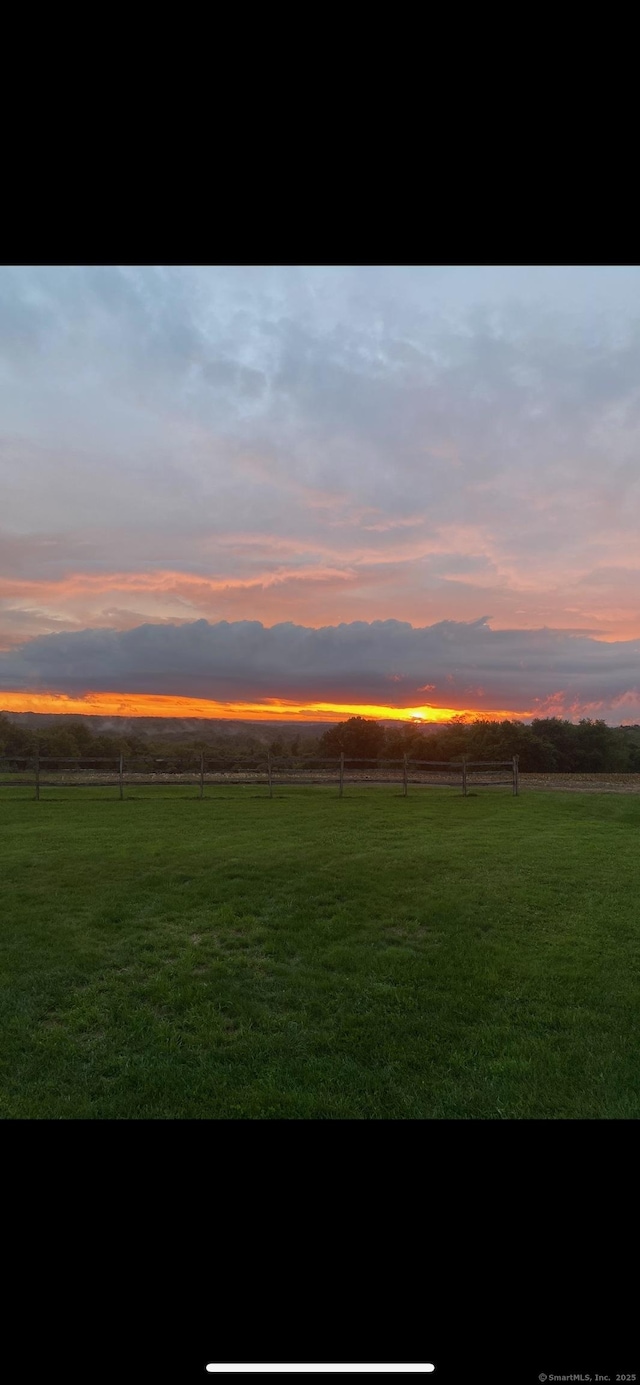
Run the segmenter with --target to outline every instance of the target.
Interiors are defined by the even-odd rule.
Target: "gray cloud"
[[[55,267],[9,267],[0,271],[0,485],[2,499],[0,551],[0,637],[14,638],[21,609],[25,636],[37,628],[101,625],[110,611],[115,624],[203,616],[212,621],[250,616],[278,626],[287,618],[313,626],[402,616],[417,627],[447,617],[463,622],[491,609],[495,625],[580,627],[625,639],[640,632],[640,591],[637,535],[640,516],[640,270],[634,268],[498,267]],[[18,577],[43,588],[17,588]]]
[[[258,621],[145,625],[122,631],[101,629],[41,636],[0,655],[0,688],[48,691],[78,696],[93,690],[258,701],[267,698],[396,706],[471,706],[486,710],[543,711],[554,698],[568,715],[608,713],[611,720],[629,720],[640,707],[640,641],[608,643],[561,631],[492,630],[486,618],[467,623],[444,621],[421,629],[396,620],[351,623],[318,629],[283,622],[267,629]]]

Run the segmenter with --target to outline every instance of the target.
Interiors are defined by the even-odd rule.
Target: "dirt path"
[[[519,779],[521,792],[544,791],[633,794],[640,793],[640,774],[537,774],[520,772]],[[72,773],[50,772],[40,780],[42,787],[68,786],[88,784],[118,787],[118,774],[87,771]],[[124,773],[125,788],[156,784],[189,784],[197,788],[199,781],[198,772],[193,770],[189,773]],[[267,786],[266,772],[205,772],[205,785],[258,784]],[[460,779],[454,770],[437,773],[417,773],[409,768],[409,793],[422,785],[461,788]],[[402,778],[397,774],[372,773],[345,771],[345,791],[351,786],[402,786]],[[484,772],[485,784],[469,771],[468,786],[470,793],[490,786],[505,792],[511,792],[510,772],[502,770],[497,777],[509,780],[501,784],[486,782],[490,776]],[[297,783],[338,786],[337,774],[314,771],[300,774]],[[296,783],[296,777],[273,775],[274,791]],[[16,787],[21,781],[21,775],[11,779]],[[33,785],[33,778],[25,776],[23,783]]]
[[[607,774],[535,774],[521,772],[519,777],[521,791],[535,790],[610,793],[640,793],[640,774],[630,773]]]

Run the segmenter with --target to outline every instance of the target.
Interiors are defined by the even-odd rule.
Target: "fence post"
[[[200,759],[200,799],[203,799],[204,787],[204,751],[202,749]]]
[[[268,752],[268,771],[269,793],[269,797],[272,798],[273,797],[272,786],[272,777],[271,756],[271,752]]]
[[[466,767],[466,757],[463,757],[462,764],[462,790],[463,796],[467,796],[467,790]]]
[[[340,779],[339,796],[342,797],[343,795],[344,769],[344,752],[342,751],[340,755]]]
[[[40,795],[40,763],[39,748],[36,752],[35,763],[35,787],[36,791],[35,795],[36,801],[39,801]]]
[[[407,756],[405,752],[403,759],[403,796],[407,796],[408,791],[407,772]]]
[[[123,770],[124,766],[123,761],[123,754],[121,751],[119,759],[119,794],[120,800],[123,800],[123,790],[124,786],[123,781]]]
[[[518,797],[519,789],[519,775],[518,764],[519,758],[517,754],[513,758],[513,795]]]

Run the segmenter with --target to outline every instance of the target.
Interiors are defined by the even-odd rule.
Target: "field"
[[[44,789],[38,804],[29,788],[0,789],[1,924],[0,1115],[5,1119],[314,1119],[616,1119],[640,1117],[640,1056],[638,1049],[640,934],[640,801],[616,793],[473,791],[467,799],[453,788],[419,788],[403,798],[401,786],[351,787],[340,800],[335,787],[278,787],[271,802],[263,786],[210,787],[200,803],[197,789],[175,786],[128,790],[123,804],[114,789]]]

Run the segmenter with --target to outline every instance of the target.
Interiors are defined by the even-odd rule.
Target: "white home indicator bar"
[[[300,1364],[255,1364],[212,1364],[206,1366],[207,1371],[213,1373],[359,1373],[409,1373],[432,1372],[436,1369],[433,1364],[375,1364],[371,1363],[361,1364],[337,1364],[333,1363],[321,1364],[314,1363]]]

